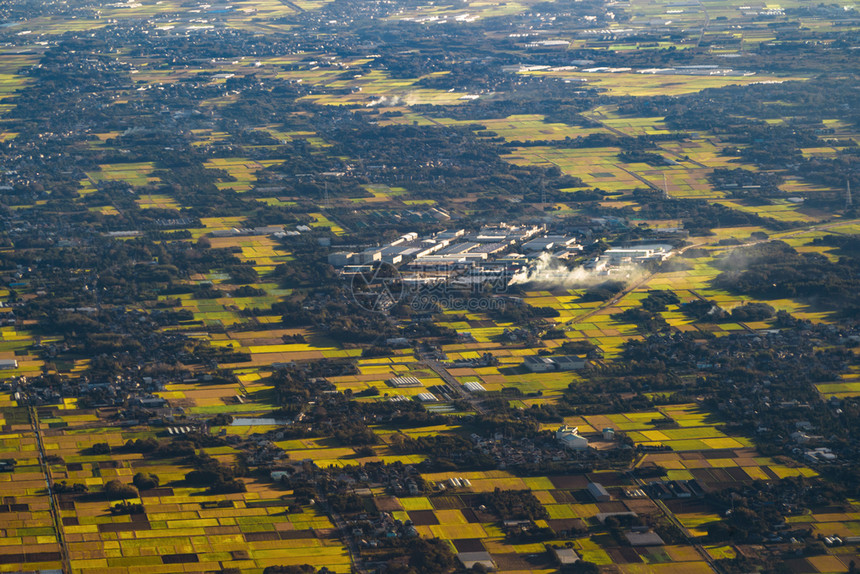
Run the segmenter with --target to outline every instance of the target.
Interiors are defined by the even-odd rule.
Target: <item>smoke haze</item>
[[[381,96],[368,102],[365,106],[369,108],[376,107],[388,107],[405,105],[406,106],[411,106],[420,103],[420,99],[413,92],[409,92],[404,95]]]
[[[542,287],[560,287],[569,288],[588,287],[611,281],[631,282],[641,275],[641,271],[638,267],[631,265],[613,269],[611,275],[581,267],[569,269],[557,259],[553,258],[550,254],[543,253],[532,266],[517,273],[511,279],[509,284],[532,284]]]

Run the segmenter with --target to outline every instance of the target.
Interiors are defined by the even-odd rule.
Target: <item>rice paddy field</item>
[[[255,161],[243,158],[216,158],[204,163],[204,167],[209,168],[225,170],[233,179],[232,181],[223,181],[216,184],[220,189],[231,188],[238,192],[242,192],[250,190],[256,181],[256,172],[271,166],[281,163],[281,160],[269,160]]]
[[[204,489],[184,485],[184,475],[191,469],[172,459],[144,460],[140,454],[122,453],[121,448],[126,441],[154,436],[158,431],[147,428],[112,427],[92,411],[79,411],[71,404],[52,410],[40,410],[39,423],[50,464],[44,469],[53,481],[87,485],[88,495],[57,495],[53,505],[45,493],[46,477],[39,465],[39,453],[26,408],[3,406],[4,422],[2,459],[13,455],[18,462],[14,472],[3,474],[4,511],[0,515],[4,544],[0,546],[0,571],[17,571],[21,565],[36,569],[59,569],[64,558],[73,572],[124,571],[140,567],[153,572],[171,572],[238,568],[244,571],[260,571],[267,566],[323,562],[336,572],[350,571],[349,555],[332,531],[331,521],[311,506],[288,514],[282,497],[288,493],[267,482],[247,481],[248,492],[234,495],[208,495]],[[100,493],[105,483],[114,479],[129,483],[133,474],[140,472],[154,473],[161,479],[160,487],[140,492],[139,498],[130,501],[144,504],[144,514],[111,515],[108,502]],[[208,454],[231,462],[234,451],[230,447],[217,447]],[[92,444],[106,443],[120,452],[93,456]],[[64,542],[64,556],[59,552],[58,535]],[[13,553],[23,554],[25,558],[9,560]]]
[[[460,27],[486,22],[486,47],[502,41],[507,61],[548,62],[665,50],[732,65],[732,58],[764,53],[781,38],[779,11],[814,8],[799,0],[753,7],[740,0],[707,1],[637,0],[608,6],[624,18],[581,21],[578,13],[548,20],[539,0],[410,3],[374,23],[373,41],[351,35],[353,20],[343,1],[320,17],[330,0],[243,0],[224,6],[173,0],[145,0],[83,6],[75,3],[3,23],[0,50],[0,145],[5,153],[61,134],[29,125],[9,128],[19,95],[41,79],[37,64],[69,37],[94,54],[93,70],[121,69],[122,79],[105,108],[119,117],[85,133],[78,148],[90,155],[73,177],[80,187],[53,207],[52,188],[27,194],[4,184],[0,199],[11,230],[29,209],[45,209],[53,222],[80,217],[87,225],[83,236],[41,227],[26,239],[2,237],[3,282],[0,293],[0,446],[0,468],[0,571],[81,574],[209,572],[261,574],[267,567],[309,564],[338,573],[357,571],[353,530],[323,504],[297,500],[296,490],[249,463],[245,492],[220,495],[187,480],[194,458],[137,452],[123,445],[134,440],[180,438],[169,427],[200,424],[213,440],[198,451],[227,466],[243,467],[259,445],[283,452],[282,462],[324,473],[361,499],[360,521],[384,513],[458,553],[486,552],[498,571],[512,574],[557,572],[544,541],[506,534],[503,519],[482,507],[478,496],[498,490],[528,490],[547,514],[533,524],[554,531],[553,545],[566,545],[607,574],[692,574],[719,571],[712,563],[763,550],[706,539],[709,526],[726,517],[702,498],[662,500],[628,492],[655,480],[697,481],[706,492],[794,478],[816,479],[827,472],[778,453],[764,457],[756,448],[756,432],[732,426],[704,407],[704,399],[646,392],[657,406],[539,419],[549,437],[563,422],[591,439],[594,457],[558,472],[524,470],[508,458],[491,470],[445,470],[428,451],[403,449],[404,440],[449,436],[472,442],[481,411],[554,407],[590,381],[590,371],[531,372],[528,357],[563,354],[564,343],[590,342],[589,368],[610,370],[629,342],[643,340],[648,332],[618,315],[640,306],[652,290],[670,291],[680,300],[659,313],[673,331],[717,338],[775,328],[775,321],[694,320],[682,311],[682,304],[706,298],[728,311],[757,299],[714,287],[731,240],[750,243],[763,232],[805,254],[818,254],[835,263],[843,253],[816,240],[829,235],[859,235],[859,222],[805,200],[837,192],[778,167],[779,189],[766,202],[754,202],[710,183],[714,168],[758,170],[722,130],[674,133],[657,104],[645,116],[623,113],[632,97],[667,96],[677,100],[709,88],[810,80],[811,74],[752,71],[747,75],[671,75],[596,64],[515,67],[492,81],[538,91],[555,80],[570,93],[569,109],[506,104],[503,95],[463,75],[487,54],[470,54],[465,73],[435,53],[408,65],[410,50],[392,49],[380,38],[436,30],[456,43]],[[530,306],[555,310],[552,338],[515,339],[509,333],[521,326],[486,312],[443,309],[431,321],[458,336],[425,338],[441,361],[434,366],[411,334],[408,348],[371,349],[370,343],[343,342],[319,319],[295,328],[276,305],[295,295],[303,311],[342,292],[282,273],[335,250],[364,248],[400,233],[475,226],[501,214],[591,231],[588,241],[643,237],[655,228],[684,228],[684,214],[649,212],[637,192],[645,188],[763,218],[762,226],[719,227],[684,238],[696,251],[674,270],[624,271],[625,290],[605,301],[586,301],[586,286],[531,286],[519,295]],[[364,151],[334,156],[337,129],[358,117],[362,127],[473,128],[475,138],[513,168],[554,167],[584,184],[563,190],[544,205],[509,192],[437,191],[440,174],[425,183],[375,165]],[[172,312],[182,319],[158,324],[150,336],[179,339],[219,357],[181,365],[183,350],[129,368],[166,373],[148,398],[165,402],[145,425],[130,405],[85,408],[87,398],[56,395],[33,407],[7,383],[15,377],[82,377],[116,386],[127,352],[69,350],[78,332],[46,333],[44,321],[66,313],[88,318],[113,313],[147,319]],[[324,435],[297,415],[294,436],[285,431],[273,375],[287,366],[343,362],[356,368],[312,381],[349,397],[352,410],[371,403],[412,405],[425,392],[443,399],[424,406],[439,417],[400,428],[369,417],[362,421],[379,441],[358,447],[327,426]],[[213,248],[231,264],[178,272],[136,301],[112,299],[93,269],[76,269],[67,285],[51,286],[17,261],[15,249],[67,249],[50,263],[74,259],[95,237],[135,246],[135,266],[173,264],[153,255],[157,244],[199,254]],[[158,155],[174,147],[129,150],[137,129],[119,115],[160,101],[161,90],[170,97],[145,120],[183,138],[222,199],[193,202],[195,190]],[[810,527],[813,538],[860,536],[860,501],[848,499],[843,506],[819,507],[787,516],[789,527]],[[121,45],[99,54],[100,31],[124,28],[156,38],[225,40],[225,55],[210,47],[187,56]],[[820,140],[799,150],[805,160],[844,160],[860,133],[847,119],[821,117]],[[633,513],[676,528],[680,538],[651,546],[632,545],[601,521],[613,513]],[[785,561],[797,574],[843,572],[859,557],[856,543]],[[408,496],[385,481],[368,486],[346,474],[379,463],[411,469],[424,483]],[[128,484],[140,472],[155,474],[161,482],[128,500],[143,511],[113,514],[104,490],[112,479]],[[853,363],[832,380],[818,380],[813,387],[824,401],[860,397],[860,367]],[[848,0],[835,0],[841,23],[805,16],[799,30],[847,35],[857,31]],[[765,302],[800,319],[832,324],[836,315],[798,297]],[[355,193],[330,197],[301,187],[320,174],[350,182]],[[629,138],[649,138],[650,163],[621,161]],[[456,401],[442,395],[451,379],[486,389]],[[592,224],[615,208],[626,220],[624,230]],[[599,147],[573,148],[569,141],[596,135],[616,137]],[[281,224],[290,237],[231,230]],[[245,285],[230,276],[236,261],[257,273]],[[590,481],[606,486],[611,500],[594,500],[586,490]],[[601,437],[607,427],[623,435],[629,450]],[[802,126],[791,117],[767,117],[767,126]],[[576,198],[581,190],[603,191],[589,207]],[[87,492],[51,492],[50,486],[65,483]],[[752,9],[774,11],[772,20],[744,14]],[[503,24],[510,15],[521,15],[522,29]],[[324,409],[320,395],[302,413]],[[405,328],[410,320],[398,316],[390,324]],[[401,376],[417,379],[415,386],[400,386]],[[692,385],[705,367],[682,381]]]
[[[258,32],[273,32],[269,19],[293,15],[303,9],[315,9],[325,4],[326,0],[307,1],[301,0],[288,5],[270,0],[246,0],[237,2],[225,9],[212,6],[199,7],[170,0],[145,0],[141,2],[121,2],[99,5],[98,17],[83,10],[77,14],[58,16],[39,16],[9,23],[9,27],[16,33],[33,37],[52,36],[74,31],[85,32],[106,26],[109,20],[136,20],[159,17],[158,27],[164,30],[194,31],[204,29],[201,25],[201,15],[216,15],[224,21],[226,26]]]
[[[598,127],[584,128],[567,124],[548,122],[545,116],[537,114],[519,114],[497,119],[485,119],[478,121],[452,120],[444,118],[437,120],[440,125],[468,125],[478,123],[488,132],[492,132],[496,135],[487,137],[501,137],[508,141],[545,141],[562,140],[566,138],[584,137],[596,133],[608,133],[605,129]],[[417,121],[407,116],[405,121]],[[479,131],[479,135],[483,132]]]
[[[14,50],[5,49],[0,52],[0,87],[0,98],[3,102],[0,106],[0,113],[5,113],[11,110],[14,105],[15,95],[29,83],[29,79],[16,73],[15,72],[26,66],[31,65],[38,61],[38,57],[33,58],[33,54],[21,54]],[[4,133],[2,136],[3,141],[14,138],[14,133]]]
[[[87,174],[91,182],[95,185],[102,181],[107,181],[111,182],[120,181],[137,186],[145,186],[150,183],[155,183],[159,181],[158,178],[149,176],[155,169],[154,163],[149,162],[143,163],[109,164],[99,166],[101,170]]]
[[[473,22],[481,19],[515,14],[527,10],[533,5],[538,3],[534,0],[524,0],[503,3],[478,0],[469,0],[460,5],[437,5],[431,1],[410,9],[403,8],[393,15],[390,19],[411,21],[434,24],[442,24],[453,21]]]
[[[183,480],[192,468],[180,458],[155,459],[121,449],[125,441],[166,435],[162,426],[119,426],[107,411],[79,409],[74,399],[32,411],[18,405],[12,395],[0,393],[0,457],[18,461],[13,472],[0,472],[4,498],[0,510],[0,571],[68,569],[72,572],[122,571],[189,572],[234,569],[255,574],[272,565],[321,564],[336,572],[349,572],[353,561],[330,516],[313,503],[290,509],[291,492],[263,476],[245,477],[248,492],[218,496]],[[247,355],[248,361],[218,363],[217,368],[235,375],[233,382],[171,381],[154,394],[194,420],[223,414],[251,419],[269,414],[277,406],[269,376],[282,364],[349,358],[358,366],[355,374],[327,377],[336,390],[361,396],[360,401],[412,400],[446,382],[416,358],[412,348],[393,350],[383,357],[365,358],[359,345],[340,345],[316,328],[283,328],[279,315],[258,314],[250,331],[243,310],[269,307],[291,293],[269,275],[277,265],[292,262],[294,254],[271,236],[212,236],[211,232],[245,227],[245,216],[200,217],[201,227],[189,229],[193,238],[205,237],[212,248],[230,249],[241,262],[253,265],[263,295],[237,296],[224,268],[188,276],[189,286],[210,285],[224,292],[217,298],[200,298],[191,293],[159,296],[159,303],[175,311],[190,311],[194,319],[168,328],[214,347]],[[640,486],[618,469],[575,475],[523,476],[501,469],[489,471],[424,472],[421,477],[431,485],[456,477],[468,478],[472,486],[397,498],[379,488],[361,494],[371,508],[383,508],[399,521],[411,520],[421,537],[442,539],[455,552],[487,552],[501,572],[554,572],[532,561],[546,553],[545,544],[511,541],[496,516],[475,510],[474,496],[497,489],[530,490],[548,514],[535,525],[551,528],[585,560],[625,573],[710,571],[709,560],[736,556],[735,545],[631,547],[599,526],[598,514],[620,512],[673,517],[690,539],[699,540],[720,516],[699,500],[656,502],[649,498],[629,498],[623,491]],[[498,365],[446,369],[459,383],[478,382],[493,396],[504,396],[510,407],[525,409],[555,402],[585,377],[577,371],[533,373],[523,363],[540,349],[554,351],[567,341],[589,341],[601,351],[600,363],[619,359],[626,341],[643,338],[637,326],[613,316],[639,305],[652,289],[673,291],[682,303],[704,297],[729,310],[753,299],[714,288],[713,280],[721,271],[715,259],[728,250],[720,241],[766,231],[801,251],[837,258],[835,249],[811,242],[833,231],[857,233],[855,222],[827,222],[793,204],[777,203],[757,209],[771,218],[803,222],[801,228],[778,232],[754,226],[716,229],[712,236],[688,238],[705,253],[685,260],[689,268],[624,277],[634,287],[611,302],[583,301],[584,288],[536,289],[522,293],[527,304],[554,309],[564,336],[531,346],[504,341],[504,331],[518,325],[495,320],[487,313],[447,310],[435,323],[471,337],[440,346],[448,361],[467,361],[491,352]],[[646,449],[634,458],[634,469],[660,468],[659,479],[698,481],[706,490],[797,477],[816,478],[816,470],[787,458],[760,456],[751,437],[725,432],[722,421],[696,404],[684,403],[636,412],[568,417],[563,422],[592,437],[608,427],[628,436],[634,448]],[[700,194],[736,210],[747,208],[709,188],[702,168],[684,165],[660,169],[614,161],[618,148],[563,150],[545,146],[514,148],[507,160],[528,165],[547,160],[599,186],[625,191],[642,183],[636,176],[661,183],[665,172],[670,194]],[[341,469],[374,462],[417,465],[429,458],[424,454],[403,454],[395,445],[398,433],[414,438],[444,434],[469,436],[454,420],[449,424],[402,429],[370,425],[379,440],[368,453],[326,437],[274,440],[292,460],[309,460],[321,469]],[[34,334],[20,326],[0,326],[0,358],[18,360],[18,367],[6,375],[37,375],[45,369],[72,374],[88,371],[89,357],[62,358],[47,365],[34,350]],[[109,480],[128,482],[138,472],[156,473],[162,483],[131,500],[143,505],[143,514],[114,515],[101,491]],[[559,139],[573,132],[556,123],[543,130],[541,117],[512,116],[484,126],[510,140]],[[673,329],[717,335],[771,327],[771,321],[702,323],[691,320],[675,303],[660,314]],[[860,504],[848,510],[791,517],[823,535],[860,533]],[[206,166],[227,171],[238,180],[229,184],[252,190],[256,171],[271,166],[241,158],[221,158]],[[703,139],[665,145],[667,158],[686,152],[698,162],[718,164],[717,144]],[[150,164],[111,164],[89,177],[142,183],[154,169]],[[823,398],[860,396],[860,373],[851,371],[838,380],[816,385]],[[387,208],[403,196],[406,189],[371,183],[362,202]],[[222,436],[247,441],[278,426],[240,423],[211,429]],[[600,113],[612,129],[636,133],[663,128],[655,118],[625,122],[605,110]],[[787,299],[767,302],[800,318],[828,322],[828,315],[799,301]],[[140,193],[135,200],[139,209],[182,209],[168,193]],[[308,213],[310,227],[328,229],[335,237],[349,233],[327,209]],[[47,496],[47,481],[87,485],[88,494]],[[810,567],[834,568],[855,554],[832,554],[808,559]],[[584,492],[589,481],[601,482],[613,493],[611,501],[595,502]],[[239,448],[220,446],[202,450],[227,465],[236,463]],[[405,376],[418,378],[419,386],[398,388],[390,380]],[[456,415],[455,407],[443,401],[427,410]],[[94,454],[92,446],[104,442],[116,450],[109,454]],[[647,221],[648,225],[674,226],[675,220]],[[579,528],[591,528],[588,538],[575,534]],[[669,426],[656,422],[666,417],[675,422]],[[29,285],[16,288],[30,296]]]
[[[337,573],[350,571],[352,561],[330,518],[313,505],[287,511],[288,491],[261,477],[246,479],[247,493],[216,496],[183,481],[190,468],[179,459],[150,459],[120,448],[126,441],[164,434],[156,427],[116,426],[100,411],[78,409],[73,399],[31,413],[3,394],[2,457],[18,461],[14,472],[0,474],[9,511],[0,513],[0,526],[8,543],[0,547],[0,571],[60,568],[65,561],[73,573],[147,568],[156,573],[234,568],[255,573],[270,565],[324,564]],[[195,337],[251,356],[249,362],[219,364],[236,374],[236,383],[170,382],[156,395],[193,418],[224,414],[251,418],[267,414],[275,406],[268,377],[278,363],[351,357],[357,362],[357,374],[329,378],[337,390],[359,393],[375,387],[378,399],[412,398],[445,382],[437,374],[416,362],[409,348],[380,358],[360,358],[360,349],[342,347],[311,329],[272,328],[252,331],[205,332],[207,326],[229,327],[242,321],[237,309],[277,300],[287,292],[261,280],[267,295],[248,298],[199,299],[179,294],[181,308],[190,310],[203,329]],[[431,485],[455,477],[468,478],[472,486],[443,493],[398,498],[376,491],[370,496],[396,519],[411,520],[420,536],[444,540],[456,552],[487,551],[501,572],[553,571],[530,566],[530,556],[544,554],[544,544],[510,542],[494,516],[474,510],[473,495],[498,489],[529,490],[546,509],[548,517],[535,523],[562,533],[594,525],[599,512],[631,512],[659,515],[664,510],[650,499],[626,498],[623,491],[637,485],[615,471],[584,475],[521,477],[504,470],[477,472],[426,473],[421,477]],[[818,476],[814,470],[787,459],[760,456],[750,437],[726,434],[717,418],[695,404],[674,404],[651,411],[569,417],[564,422],[592,435],[609,426],[628,435],[634,446],[670,448],[636,456],[635,468],[661,468],[665,480],[697,480],[706,490],[756,481]],[[729,309],[749,300],[709,287],[718,271],[712,257],[722,252],[720,234],[708,239],[708,256],[690,260],[690,270],[654,274],[611,305],[581,301],[582,290],[528,291],[524,298],[530,305],[555,309],[566,338],[541,343],[552,350],[566,340],[589,340],[602,350],[605,361],[618,356],[625,341],[640,337],[635,325],[620,323],[611,315],[640,304],[649,289],[670,289],[686,302],[702,295]],[[471,334],[474,341],[443,346],[450,361],[474,359],[489,351],[499,359],[498,366],[449,369],[458,382],[480,382],[490,394],[516,388],[522,396],[510,399],[511,407],[524,408],[556,400],[582,376],[575,372],[530,373],[522,361],[536,350],[504,344],[497,338],[512,324],[495,322],[485,314],[448,312],[438,324]],[[706,558],[691,546],[630,547],[599,531],[591,538],[562,534],[560,540],[568,543],[586,560],[625,572],[661,571],[682,572],[710,571]],[[357,457],[355,449],[332,439],[281,440],[274,443],[294,460],[310,460],[321,468],[352,466],[375,461],[416,465],[427,457],[400,453],[391,445],[395,430],[375,425],[381,443]],[[112,515],[101,491],[112,478],[127,482],[138,472],[155,473],[162,483],[133,500],[143,505],[143,515]],[[242,260],[255,262],[261,275],[290,256],[267,237],[212,237],[212,246],[234,248]],[[665,507],[692,538],[705,535],[709,523],[721,518],[699,502],[666,501]],[[860,512],[800,515],[791,520],[812,526],[816,532],[847,536],[860,531]],[[705,329],[717,335],[768,324],[694,324],[672,304],[662,315],[677,330]],[[35,367],[19,355],[34,343],[29,333],[4,326],[2,351],[18,357],[21,374]],[[823,396],[853,396],[858,374],[847,374],[842,381],[818,385]],[[46,476],[53,482],[87,485],[86,495],[58,495],[54,503],[45,495]],[[784,232],[783,237],[799,249],[828,253],[809,242],[827,231]],[[245,440],[278,427],[239,424],[222,428],[225,436]],[[614,495],[610,502],[590,501],[583,491],[589,481],[602,482]],[[403,430],[410,437],[463,432],[454,424]],[[228,465],[235,461],[239,450],[224,445],[203,450]],[[239,218],[203,218],[204,231],[242,225]],[[735,556],[733,545],[705,547],[709,558]],[[405,375],[419,379],[420,387],[396,388],[388,381]],[[191,277],[229,289],[222,272]],[[31,417],[37,418],[47,464],[40,466],[40,452]],[[770,303],[804,317],[804,308],[792,301]],[[86,361],[56,364],[58,370],[86,370]],[[759,228],[724,230],[725,236],[746,237]],[[107,442],[116,452],[94,455],[92,445]],[[165,205],[164,196],[150,195],[140,201]],[[377,186],[370,191],[385,197],[397,191]],[[664,418],[675,421],[671,427],[654,422]],[[283,342],[300,335],[305,342]],[[827,555],[840,563],[843,555]]]
[[[287,510],[285,500],[291,493],[268,480],[246,479],[248,492],[231,495],[209,495],[204,488],[186,485],[183,475],[191,469],[177,459],[153,459],[121,449],[126,441],[156,436],[164,432],[150,427],[111,426],[103,412],[77,409],[72,399],[57,407],[29,411],[2,395],[2,459],[14,458],[18,464],[13,472],[0,475],[5,485],[0,524],[6,544],[0,546],[0,571],[10,571],[9,560],[33,569],[59,569],[65,559],[74,573],[142,567],[155,573],[233,568],[255,573],[270,565],[324,564],[336,572],[350,572],[351,564],[347,550],[336,536],[331,520],[311,505]],[[444,539],[455,552],[487,551],[501,572],[553,572],[553,568],[531,568],[529,557],[545,553],[544,544],[510,542],[495,517],[475,508],[474,495],[495,490],[529,490],[546,510],[548,518],[536,521],[537,526],[552,528],[585,559],[600,565],[613,564],[621,572],[661,571],[684,572],[709,571],[705,558],[690,546],[629,547],[604,534],[582,537],[563,534],[594,524],[599,513],[634,512],[642,515],[661,512],[650,498],[626,498],[622,492],[634,483],[614,470],[575,475],[520,477],[503,470],[424,473],[421,477],[431,485],[456,477],[468,479],[470,486],[427,495],[398,497],[372,492],[373,503],[399,521],[411,520],[421,537]],[[816,474],[806,467],[758,455],[745,438],[727,436],[714,428],[720,422],[694,404],[678,404],[647,412],[573,418],[564,421],[586,432],[610,426],[645,444],[660,442],[674,446],[674,451],[645,454],[637,460],[636,467],[659,466],[668,480],[697,480],[708,488]],[[157,488],[142,491],[132,502],[143,504],[144,514],[112,515],[101,491],[109,480],[128,482],[136,472],[155,473],[162,481]],[[319,467],[339,466],[352,457],[353,451],[325,438],[277,442],[292,458],[313,460]],[[860,505],[856,511],[804,515],[791,518],[790,523],[809,525],[824,535],[854,536],[860,529]],[[674,500],[664,503],[691,536],[703,536],[707,524],[720,518],[695,501]],[[220,392],[216,385],[203,395],[198,384],[176,385],[161,394],[175,404],[203,403]],[[373,457],[356,459],[347,464],[377,460],[418,464],[422,457],[394,455],[387,446],[392,430],[376,429],[382,439]],[[87,485],[89,492],[83,495],[59,494],[53,503],[44,494],[46,474],[53,481]],[[609,502],[594,502],[584,491],[589,482],[601,482],[613,496]],[[388,369],[363,360],[362,373],[381,375],[384,370],[401,375],[411,373],[394,365]],[[210,455],[229,464],[237,452],[229,446],[203,449]],[[710,558],[735,556],[732,545],[711,545],[703,548]],[[48,463],[42,467],[32,420],[37,420]],[[230,435],[247,436],[247,432],[265,432],[268,428],[239,426],[226,427]],[[410,437],[453,430],[447,426],[408,429]],[[672,416],[678,427],[654,429],[651,419]],[[255,375],[240,376],[248,396],[261,389],[254,386]],[[116,452],[94,455],[92,446],[107,442]]]
[[[656,18],[665,21],[672,21],[680,23],[689,21],[701,24],[705,16],[703,9],[704,8],[711,20],[722,17],[730,21],[738,22],[748,17],[745,13],[749,5],[741,1],[731,0],[716,2],[710,2],[705,6],[688,5],[680,6],[668,0],[649,2],[642,0],[633,0],[630,4],[634,22],[647,23]],[[797,0],[790,0],[786,2],[775,3],[766,5],[768,9],[783,10],[797,7],[801,3]],[[752,30],[752,34],[747,30],[743,37],[750,36],[754,38],[759,35],[763,35],[765,31]],[[847,2],[836,2],[837,5],[844,6]]]
[[[29,412],[24,408],[18,408],[9,395],[0,397],[0,415],[2,422],[0,459],[16,461],[15,471],[0,473],[0,482],[3,498],[0,508],[0,527],[3,543],[0,547],[0,570],[15,571],[22,568],[36,569],[59,569],[62,565],[62,556],[58,530],[51,514],[49,500],[44,494],[46,480],[39,456],[36,437],[32,431]]]
[[[626,96],[679,95],[697,92],[707,88],[715,88],[732,85],[746,85],[763,81],[786,81],[787,77],[779,79],[773,76],[760,75],[748,76],[707,76],[678,74],[669,76],[625,71],[612,73],[559,70],[561,71],[530,71],[521,73],[539,76],[562,77],[592,87],[598,87],[613,96]],[[795,80],[803,78],[794,77]]]

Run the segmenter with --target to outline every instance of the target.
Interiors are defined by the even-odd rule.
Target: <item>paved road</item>
[[[37,440],[37,444],[39,451],[39,463],[44,476],[50,503],[50,509],[56,533],[56,537],[60,547],[63,574],[71,574],[72,571],[68,551],[65,540],[58,500],[52,489],[52,481],[50,477],[50,469],[47,460],[47,454],[40,427],[37,411],[33,406],[29,406],[29,412],[30,418]]]
[[[696,45],[698,48],[703,41],[705,34],[710,24],[710,17],[706,7],[703,2],[699,1],[698,5],[704,14],[705,18],[705,21],[703,25],[699,36]]]
[[[697,543],[689,531],[666,506],[662,500],[651,497],[650,494],[648,496],[660,510],[668,520],[672,522],[683,536],[688,544],[695,548],[705,562],[710,566],[712,570],[719,573],[721,570],[707,551],[702,545]],[[645,486],[645,482],[641,478],[633,477],[636,484],[641,488]]]
[[[343,518],[340,514],[333,511],[326,498],[320,495],[318,501],[321,507],[324,508],[341,540],[345,545],[349,554],[352,567],[353,574],[365,574],[366,572],[362,565],[362,561],[360,558],[360,551],[354,538],[348,530],[348,526]]]

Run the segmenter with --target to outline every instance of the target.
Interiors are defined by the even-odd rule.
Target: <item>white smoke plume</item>
[[[374,107],[412,106],[421,103],[420,97],[413,92],[408,92],[402,95],[381,96],[368,102],[365,106],[369,108]]]
[[[610,273],[603,271],[597,271],[580,267],[569,269],[560,261],[554,258],[548,253],[544,253],[529,267],[513,275],[508,284],[533,284],[540,287],[553,287],[576,288],[593,286],[609,281],[631,282],[641,275],[642,271],[637,266],[629,265],[612,269]]]
[[[373,100],[366,104],[366,107],[384,107],[395,106],[401,103],[401,98],[398,96],[382,96],[377,99]]]

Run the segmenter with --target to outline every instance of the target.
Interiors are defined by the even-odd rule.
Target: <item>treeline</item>
[[[823,480],[795,477],[774,481],[756,481],[746,486],[734,486],[709,493],[706,498],[707,502],[725,518],[706,525],[709,542],[716,543],[730,541],[738,543],[761,543],[765,535],[784,528],[788,517],[796,514],[799,509],[808,509],[827,508],[830,513],[836,508],[847,508],[844,490]]]
[[[558,317],[560,312],[550,307],[535,307],[522,300],[513,298],[496,298],[493,305],[487,310],[487,314],[497,322],[509,322],[521,326],[537,323],[542,323],[544,319],[549,319]]]
[[[663,198],[663,193],[648,189],[638,189],[633,191],[633,198],[642,206],[635,217],[643,217],[649,219],[682,219],[683,227],[695,235],[701,234],[708,235],[711,229],[716,228],[748,226],[762,226],[772,229],[784,229],[792,226],[791,222],[786,222],[763,217],[756,214],[729,208],[721,204],[708,202],[704,200],[690,199],[681,200],[672,198],[668,199]]]
[[[400,185],[408,181],[410,189],[416,196],[450,198],[476,194],[481,197],[505,195],[520,197],[526,202],[539,202],[543,197],[563,199],[564,195],[560,189],[584,186],[581,180],[561,173],[560,169],[531,166],[515,166],[501,159],[502,150],[498,146],[477,138],[469,126],[459,126],[441,130],[431,126],[372,126],[354,122],[326,133],[327,140],[335,142],[331,154],[360,158],[364,167],[375,172],[377,181]]]
[[[442,435],[413,437],[400,433],[391,435],[391,449],[404,454],[426,454],[429,458],[421,463],[420,467],[430,470],[441,471],[468,470],[485,470],[495,468],[496,464],[494,459],[475,450],[469,441],[457,435]]]
[[[815,300],[825,307],[836,308],[857,308],[860,304],[860,292],[857,288],[857,277],[860,272],[860,259],[844,257],[835,262],[817,253],[800,253],[783,241],[771,241],[766,243],[736,249],[721,258],[717,263],[724,271],[714,279],[714,287],[766,299],[775,299],[801,297]]]
[[[727,321],[741,322],[766,320],[774,316],[776,312],[774,308],[766,303],[752,302],[738,306],[727,312],[714,302],[706,299],[697,299],[684,304],[680,308],[683,313],[697,321],[715,323]]]
[[[536,520],[549,518],[548,512],[530,490],[502,490],[497,487],[491,492],[486,492],[476,495],[475,502],[484,505],[492,512],[500,517],[503,521],[512,520]]]
[[[659,312],[667,310],[667,305],[674,305],[681,302],[674,292],[663,290],[650,290],[646,298],[642,300],[640,307],[631,307],[620,313],[612,314],[613,319],[624,322],[634,323],[640,331],[648,333],[657,332],[668,329],[669,325]]]
[[[227,466],[216,459],[204,453],[191,455],[188,460],[195,469],[185,475],[185,482],[194,486],[208,486],[207,492],[214,494],[225,494],[246,492],[246,487],[244,483],[239,477],[245,473],[244,469],[234,466]]]

